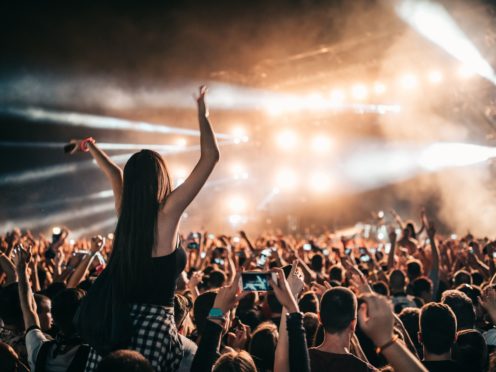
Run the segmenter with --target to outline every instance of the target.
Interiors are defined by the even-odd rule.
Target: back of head
[[[357,299],[354,293],[349,289],[342,287],[336,287],[325,292],[321,299],[320,308],[320,320],[326,332],[331,334],[340,333],[347,329],[352,321],[356,319],[357,315]]]
[[[407,274],[409,279],[412,280],[422,275],[422,269],[423,271],[422,265],[420,261],[415,259],[414,259],[407,261]]]
[[[276,325],[271,322],[264,322],[257,327],[251,337],[249,348],[249,352],[254,360],[258,370],[263,370],[272,369],[274,365],[275,350],[278,340],[278,331]]]
[[[240,351],[232,351],[224,354],[217,360],[212,369],[212,372],[257,372],[257,369],[253,360],[250,355],[246,351],[242,350]]]
[[[311,268],[315,271],[319,272],[322,270],[324,262],[324,257],[322,254],[316,253],[318,254],[313,255],[311,259]]]
[[[319,311],[319,301],[317,296],[315,292],[311,291],[308,291],[302,295],[298,303],[301,312],[304,313],[310,312],[314,313],[318,313]]]
[[[457,361],[464,371],[485,371],[489,362],[488,348],[483,336],[477,330],[465,330],[458,332],[456,342],[453,349],[453,359]]]
[[[433,287],[432,282],[428,277],[420,276],[422,277],[417,277],[412,283],[413,292],[414,296],[421,297],[426,293],[431,295],[432,289]]]
[[[472,284],[472,278],[470,274],[470,273],[465,270],[460,270],[455,273],[453,277],[454,287],[458,287],[461,284]]]
[[[416,308],[407,307],[402,310],[398,316],[402,322],[406,330],[412,341],[418,350],[421,349],[420,345],[418,341],[419,323],[420,313],[420,309]]]
[[[339,265],[334,265],[330,268],[329,273],[329,280],[332,281],[334,281],[333,280],[338,282],[341,283],[343,282],[343,268]]]
[[[108,354],[100,363],[97,372],[153,372],[153,368],[151,366],[149,362],[143,355],[136,351],[132,350],[118,350]]]
[[[122,195],[119,216],[114,236],[112,254],[107,268],[113,273],[112,278],[118,295],[124,300],[137,295],[144,285],[142,281],[151,261],[152,251],[155,241],[158,212],[166,197],[171,191],[171,184],[165,163],[159,153],[148,150],[142,150],[131,157],[125,165]]]
[[[426,351],[432,354],[440,355],[450,351],[455,341],[457,325],[456,318],[452,310],[447,305],[438,303],[430,303],[423,306],[420,313],[420,325],[421,341]]]
[[[392,271],[389,277],[390,287],[393,290],[404,290],[405,284],[405,275],[402,270],[397,269]]]
[[[216,291],[208,291],[203,293],[197,297],[194,303],[193,308],[194,321],[198,331],[202,333],[209,313],[213,306],[215,299],[216,295]]]
[[[482,292],[478,286],[474,285],[464,284],[463,283],[455,289],[465,294],[471,299],[473,306],[477,306],[478,302],[478,297],[482,296]]]
[[[475,310],[471,299],[467,295],[460,291],[456,290],[448,290],[443,293],[442,297],[441,302],[449,306],[456,316],[458,326],[458,330],[469,329],[474,328],[475,320]]]
[[[57,326],[64,335],[72,335],[75,331],[73,320],[81,301],[86,294],[84,290],[76,288],[70,288],[72,289],[67,289],[58,294],[53,300],[52,305],[52,314],[55,325]]]
[[[213,270],[209,273],[208,278],[207,284],[209,289],[215,289],[219,288],[223,286],[226,280],[226,276],[224,272],[220,270],[214,269],[216,270]]]
[[[189,298],[181,294],[176,293],[174,297],[174,318],[177,329],[180,329],[184,320],[191,309],[193,304]]]
[[[389,297],[390,294],[388,284],[383,281],[378,281],[372,284],[372,290],[376,293],[377,293],[386,297]]]

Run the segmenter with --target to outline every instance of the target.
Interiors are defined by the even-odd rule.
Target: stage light
[[[409,73],[404,75],[403,75],[400,80],[401,86],[404,88],[408,89],[412,89],[416,87],[418,82],[417,83],[417,79],[415,75]]]
[[[284,190],[293,190],[298,184],[298,175],[291,169],[287,168],[283,168],[278,172],[276,174],[276,184],[279,189]]]
[[[352,87],[351,91],[353,98],[357,99],[358,100],[362,100],[366,99],[368,95],[368,91],[366,86],[362,84],[356,84]]]
[[[436,143],[429,146],[423,151],[418,159],[419,164],[422,168],[433,171],[434,170],[439,170],[444,168],[466,166],[486,161],[492,158],[496,157],[496,148],[471,144],[459,143]]]
[[[248,173],[244,167],[242,165],[238,164],[234,164],[231,168],[231,170],[233,174],[234,179],[239,180],[247,179],[248,177]]]
[[[319,154],[323,154],[329,152],[331,145],[331,141],[329,137],[324,135],[317,135],[312,138],[311,143],[311,147],[312,151]]]
[[[228,218],[229,223],[234,227],[236,227],[247,222],[247,218],[241,215],[237,214],[232,214],[234,215],[229,215]]]
[[[247,207],[247,203],[245,199],[237,195],[236,196],[232,196],[228,201],[228,206],[230,211],[236,213],[242,212],[246,210]]]
[[[431,1],[404,0],[397,2],[396,11],[400,17],[408,23],[418,32],[426,38],[437,45],[478,74],[496,84],[496,78],[494,72],[490,64],[485,60],[477,49],[442,5]]]
[[[277,145],[283,150],[291,150],[295,148],[297,146],[298,142],[298,138],[297,134],[293,131],[289,130],[283,130],[283,131],[277,134],[276,141]]]
[[[55,235],[60,235],[61,233],[61,228],[59,227],[54,227],[52,230],[52,234]]]
[[[476,75],[476,71],[471,68],[470,66],[466,65],[461,65],[458,69],[458,75],[460,78],[465,79],[471,78]]]
[[[185,181],[189,174],[187,169],[182,167],[178,167],[173,169],[173,174],[174,186],[177,187],[180,185]]]
[[[433,84],[437,84],[443,81],[443,76],[441,72],[437,70],[433,70],[429,72],[428,77],[429,82]]]
[[[331,89],[330,95],[331,105],[342,105],[345,99],[345,95],[343,91],[339,89],[333,89],[332,91]]]
[[[329,190],[331,184],[331,180],[330,177],[327,173],[319,171],[315,171],[310,175],[309,180],[309,186],[312,191],[319,193],[330,191]]]
[[[386,90],[386,86],[382,83],[380,82],[376,82],[373,87],[374,91],[377,95],[383,94]]]
[[[234,139],[235,140],[233,140],[235,144],[245,143],[249,141],[249,137],[246,134],[246,132],[244,128],[240,127],[234,127],[231,132]]]
[[[187,146],[187,142],[186,138],[181,138],[183,137],[176,139],[175,144],[178,147],[183,148]]]

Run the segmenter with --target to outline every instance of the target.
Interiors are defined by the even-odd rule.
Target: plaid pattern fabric
[[[132,304],[130,314],[133,322],[134,334],[128,348],[139,352],[147,358],[156,372],[173,372],[177,370],[181,361],[183,354],[182,344],[175,325],[173,313],[173,308],[147,304]],[[103,358],[97,354],[95,350],[91,349],[85,369],[86,372],[92,372],[96,370],[100,362]]]

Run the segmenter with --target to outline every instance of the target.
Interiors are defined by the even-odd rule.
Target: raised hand
[[[225,314],[232,309],[236,305],[239,300],[249,293],[249,292],[238,294],[239,290],[239,282],[242,273],[238,272],[235,277],[231,285],[222,287],[219,290],[216,296],[213,307],[222,310],[223,314]]]
[[[484,290],[484,291],[482,296],[478,298],[478,301],[481,306],[487,311],[491,318],[493,322],[493,324],[496,324],[496,311],[496,291],[493,287],[489,287]]]
[[[287,279],[291,292],[296,299],[300,293],[305,285],[304,281],[304,277],[300,270],[299,271],[298,266],[299,260],[297,259],[293,261],[292,267],[289,275]]]
[[[201,116],[208,117],[209,114],[206,106],[205,99],[207,88],[204,84],[199,87],[199,95],[195,97],[198,107],[198,114]]]
[[[361,328],[368,337],[371,338],[375,345],[379,347],[383,346],[391,340],[393,336],[394,317],[390,305],[384,297],[373,294],[370,294],[363,296],[365,302],[360,307],[358,311],[358,319]]]
[[[19,272],[24,271],[31,260],[32,255],[31,254],[31,247],[28,247],[28,249],[26,249],[21,245],[23,244],[17,244],[14,248],[13,250],[13,254],[12,259],[18,273]]]
[[[274,293],[276,297],[283,307],[284,307],[291,313],[300,311],[299,309],[288,282],[285,277],[283,270],[279,268],[275,268],[272,272],[276,273],[277,277],[277,281],[272,280],[272,277],[269,281],[272,287]]]
[[[197,287],[199,283],[201,283],[203,276],[204,275],[202,271],[197,271],[193,273],[188,283],[188,287],[191,289]]]

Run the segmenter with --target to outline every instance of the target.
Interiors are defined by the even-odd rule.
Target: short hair
[[[459,270],[454,274],[453,279],[454,287],[456,287],[464,283],[468,284],[472,284],[472,277],[468,271],[464,270]]]
[[[177,329],[180,329],[187,315],[192,308],[193,304],[190,298],[177,292],[174,296],[174,318]]]
[[[425,292],[429,293],[432,291],[433,287],[432,281],[427,277],[423,276],[415,279],[412,283],[412,285],[413,295],[419,297],[421,296],[423,292]]]
[[[418,277],[422,275],[423,268],[422,264],[419,260],[415,259],[414,259],[407,261],[407,274],[409,278],[413,279]]]
[[[464,284],[459,285],[456,289],[457,290],[464,293],[465,294],[471,299],[473,306],[476,306],[479,302],[478,303],[478,298],[482,295],[482,291],[481,290],[478,286],[474,285]]]
[[[485,339],[478,330],[463,330],[457,333],[457,339],[453,348],[452,357],[459,364],[461,368],[460,370],[473,371],[486,371],[489,361],[488,348]]]
[[[472,271],[471,275],[472,277],[472,283],[475,285],[480,286],[484,281],[484,276],[478,271]]]
[[[334,265],[330,268],[329,273],[329,281],[333,281],[333,280],[338,282],[341,283],[343,282],[343,268],[339,265]]]
[[[316,313],[320,312],[319,311],[319,300],[315,292],[311,291],[308,291],[302,295],[298,303],[300,311],[303,313],[311,312]]]
[[[310,265],[313,270],[318,271],[322,270],[324,262],[324,257],[322,254],[318,253],[317,253],[313,255],[311,259],[311,265]]]
[[[13,283],[0,289],[0,319],[2,319],[5,324],[10,325],[14,325],[19,328],[24,328],[23,323],[23,317],[20,302],[18,286],[18,283]]]
[[[98,367],[97,372],[153,372],[153,369],[149,361],[140,353],[136,351],[132,350],[117,350],[107,355],[100,363]]]
[[[199,295],[196,299],[193,306],[194,322],[197,328],[198,332],[203,332],[204,327],[206,323],[208,315],[214,304],[216,296],[216,291],[208,291]]]
[[[221,357],[217,360],[212,368],[212,372],[257,372],[257,369],[253,360],[249,353],[243,350],[239,351],[232,351],[221,355]]]
[[[384,281],[378,281],[374,283],[371,285],[373,291],[377,293],[386,297],[389,297],[390,293],[389,291],[389,287],[387,285]]]
[[[264,322],[259,325],[252,334],[248,350],[251,356],[253,357],[258,370],[271,370],[274,365],[275,351],[279,336],[277,326],[271,322]]]
[[[464,293],[458,290],[446,290],[442,295],[441,302],[449,306],[455,315],[457,320],[458,330],[466,329],[470,329],[474,328],[475,320],[475,310],[471,299]]]
[[[220,270],[213,270],[209,273],[207,282],[210,289],[216,289],[222,287],[226,280],[226,276],[224,272]]]
[[[326,291],[322,297],[320,305],[320,320],[326,332],[331,334],[343,332],[357,316],[357,299],[354,293],[347,288],[341,287],[336,287]]]
[[[391,288],[404,288],[406,281],[405,283],[406,278],[405,275],[402,270],[396,269],[391,272],[391,273],[389,277],[390,287]]]
[[[55,296],[52,302],[52,314],[54,323],[64,335],[72,335],[75,331],[73,320],[82,300],[86,294],[84,290],[77,288],[71,288],[64,290]]]
[[[454,343],[456,334],[457,324],[455,315],[448,305],[437,303],[430,303],[423,306],[420,312],[420,318],[419,323],[423,347],[430,353],[438,355],[443,354],[450,351]]]

